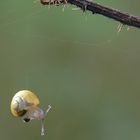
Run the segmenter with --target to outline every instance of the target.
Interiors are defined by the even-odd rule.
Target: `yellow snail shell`
[[[36,106],[39,105],[39,100],[37,96],[35,94],[28,90],[24,90],[17,92],[13,98],[11,104],[11,112],[15,117],[19,117],[23,116],[28,109],[32,106]]]

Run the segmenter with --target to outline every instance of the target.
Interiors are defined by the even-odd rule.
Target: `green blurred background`
[[[1,0],[0,3],[0,90],[0,140],[29,140],[33,139],[62,140],[140,140],[140,29],[132,28],[127,32],[127,26],[123,27],[120,33],[117,33],[117,27],[119,23],[105,17],[97,15],[93,15],[89,12],[84,13],[79,10],[73,10],[74,6],[68,5],[63,12],[63,6],[53,6],[50,8],[32,0]],[[41,138],[40,134],[40,122],[34,121],[28,123],[24,123],[19,119],[13,117],[10,112],[10,103],[13,96],[16,92],[23,89],[29,89],[38,95],[41,101],[41,107],[45,109],[51,103],[52,109],[45,121],[47,134]],[[98,0],[97,2],[140,16],[140,8],[139,10],[140,1],[136,0],[131,1],[127,0],[107,1],[109,0]]]

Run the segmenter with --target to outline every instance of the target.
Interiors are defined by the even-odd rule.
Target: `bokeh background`
[[[1,0],[0,3],[0,111],[0,139],[7,140],[38,140],[42,139],[53,140],[140,140],[140,30],[132,27],[129,31],[125,25],[119,33],[117,31],[118,22],[99,15],[93,15],[89,12],[84,13],[80,10],[75,10],[75,6],[67,5],[63,12],[63,6],[53,6],[49,8],[33,0]],[[19,119],[12,116],[10,112],[10,103],[13,96],[16,92],[23,89],[28,89],[36,93],[39,97],[41,102],[40,106],[45,109],[51,103],[52,109],[45,121],[46,131],[46,135],[42,137],[40,134],[40,121],[33,121],[29,123],[24,123]],[[96,0],[97,2],[140,16],[140,0],[132,0],[134,1],[124,0],[111,1],[105,0]]]

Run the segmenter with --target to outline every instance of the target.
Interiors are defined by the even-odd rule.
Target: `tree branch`
[[[122,12],[118,10],[107,7],[94,2],[89,1],[85,0],[54,0],[50,1],[44,0],[40,0],[41,3],[45,5],[54,4],[54,2],[58,4],[63,3],[61,4],[65,4],[66,2],[78,6],[76,7],[80,7],[83,11],[89,10],[87,11],[91,11],[94,14],[100,14],[107,17],[111,18],[122,23],[122,24],[135,27],[140,28],[140,17],[136,16],[126,13]]]

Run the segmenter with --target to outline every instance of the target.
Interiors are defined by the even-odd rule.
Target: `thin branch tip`
[[[76,6],[82,9],[82,11],[91,11],[93,15],[94,14],[99,14],[104,16],[115,20],[120,22],[121,24],[131,26],[138,28],[140,28],[140,17],[138,16],[134,16],[134,15],[123,12],[122,12],[119,10],[115,9],[105,6],[101,5],[101,4],[86,0],[40,0],[41,4],[46,5],[51,5],[58,4],[58,5],[62,4],[66,4],[68,3]]]

